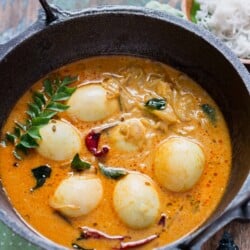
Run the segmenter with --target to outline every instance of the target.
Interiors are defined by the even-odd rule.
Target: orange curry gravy
[[[70,86],[82,86],[86,84],[102,84],[109,92],[111,81],[115,82],[128,90],[133,95],[125,94],[120,90],[112,93],[120,98],[120,111],[103,120],[95,122],[83,122],[69,116],[66,111],[59,113],[55,119],[65,119],[79,130],[82,142],[80,157],[91,163],[102,183],[103,189],[103,196],[98,206],[88,214],[81,217],[64,219],[49,205],[49,201],[59,183],[70,175],[73,171],[70,166],[70,161],[53,161],[39,155],[35,149],[29,151],[27,155],[21,160],[16,160],[12,153],[13,147],[10,142],[5,146],[0,146],[0,176],[4,187],[11,202],[23,219],[41,234],[58,243],[71,248],[73,241],[86,248],[105,249],[111,249],[119,246],[119,241],[100,239],[91,239],[76,241],[79,236],[79,227],[86,226],[100,230],[111,235],[125,235],[131,238],[124,241],[133,241],[145,238],[153,234],[159,234],[158,238],[141,247],[141,249],[151,249],[165,245],[193,231],[209,217],[218,204],[225,190],[230,173],[231,161],[231,151],[230,140],[226,124],[218,107],[208,94],[196,83],[186,75],[166,65],[145,59],[123,56],[109,56],[105,57],[98,57],[82,60],[63,67],[51,73],[48,77],[78,76],[78,80]],[[113,190],[118,180],[109,179],[99,172],[97,164],[98,160],[87,149],[84,143],[85,138],[91,129],[110,122],[123,121],[132,117],[142,118],[149,136],[139,151],[122,153],[112,146],[110,139],[111,128],[106,130],[101,134],[100,146],[107,145],[111,148],[106,157],[100,160],[108,166],[121,167],[143,173],[151,177],[155,183],[160,202],[160,211],[155,223],[144,229],[129,229],[118,217],[113,206]],[[153,161],[154,151],[160,143],[172,136],[186,137],[200,145],[204,153],[206,160],[204,170],[198,182],[189,190],[185,192],[171,192],[160,185],[155,179],[153,169]],[[2,138],[7,131],[13,131],[14,121],[24,122],[26,118],[27,103],[32,101],[32,90],[42,91],[44,78],[36,83],[20,98],[10,114],[2,130]],[[170,116],[162,118],[152,114],[137,104],[141,101],[147,99],[155,93],[166,99],[168,104],[171,108]],[[30,190],[35,184],[35,179],[32,174],[31,170],[36,167],[48,164],[52,169],[52,173],[43,186],[32,192]],[[215,108],[216,116],[216,123],[211,122],[208,116],[201,109],[201,104],[209,104]],[[166,214],[166,227],[157,224],[162,213]],[[131,104],[128,98],[135,98]],[[79,192],[79,199],[83,198]],[[135,140],[141,140],[141,136]],[[185,158],[185,154],[180,156]]]

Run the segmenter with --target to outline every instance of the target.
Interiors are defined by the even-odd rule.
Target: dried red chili
[[[138,247],[146,244],[150,242],[159,237],[159,235],[155,234],[153,235],[152,235],[148,237],[137,241],[129,242],[121,242],[120,244],[120,248],[118,249],[128,249]]]
[[[92,131],[86,136],[85,140],[85,144],[87,148],[94,156],[98,157],[102,157],[106,155],[109,151],[109,148],[107,146],[103,146],[101,150],[98,150],[99,141],[100,139],[101,133],[96,133],[93,131]]]
[[[165,227],[166,223],[166,214],[162,213],[164,214],[161,214],[161,217],[158,223],[158,225],[162,225],[160,226]]]
[[[81,230],[81,238],[86,239],[91,238],[98,239],[103,238],[111,240],[123,240],[131,237],[126,236],[114,235],[109,235],[101,231],[91,228],[85,226],[80,228]]]

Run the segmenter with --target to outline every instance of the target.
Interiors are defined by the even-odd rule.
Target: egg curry
[[[228,130],[222,114],[213,99],[195,82],[183,73],[161,63],[147,59],[125,56],[106,56],[85,59],[63,67],[51,73],[33,85],[18,101],[9,116],[2,130],[2,140],[0,148],[0,174],[3,187],[17,213],[35,230],[57,243],[71,249],[151,249],[163,246],[184,236],[196,229],[209,217],[220,201],[226,188],[231,169],[231,148]]]

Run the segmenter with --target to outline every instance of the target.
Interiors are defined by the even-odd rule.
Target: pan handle
[[[68,16],[68,15],[59,9],[54,6],[49,5],[47,1],[48,0],[39,0],[43,10],[45,10],[40,13],[39,13],[37,21],[33,24],[27,29],[23,32],[18,35],[7,42],[2,44],[0,44],[0,61],[4,58],[7,53],[19,43],[26,39],[34,33],[45,28],[60,17]]]
[[[45,13],[46,17],[46,23],[49,24],[57,19],[58,19],[58,17],[54,11],[53,11],[52,7],[48,4],[47,0],[39,0],[40,3]]]

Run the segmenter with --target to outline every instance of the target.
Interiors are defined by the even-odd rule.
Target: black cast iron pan
[[[250,220],[250,78],[249,73],[235,56],[218,40],[214,36],[190,23],[164,13],[143,8],[127,7],[103,7],[92,9],[88,9],[76,14],[70,14],[49,6],[44,0],[40,0],[44,8],[45,12],[40,13],[39,20],[26,31],[8,43],[0,46],[0,127],[2,126],[11,109],[20,96],[36,81],[54,69],[73,61],[91,56],[116,54],[123,55],[133,55],[150,58],[169,64],[188,74],[201,84],[210,94],[221,108],[229,127],[233,148],[233,161],[231,177],[225,193],[219,205],[212,215],[201,227],[170,245],[165,246],[159,249],[200,249],[204,242],[227,223],[237,218]],[[31,242],[45,249],[65,249],[45,238],[25,224],[16,213],[8,200],[3,188],[0,188],[0,219],[13,230]]]

